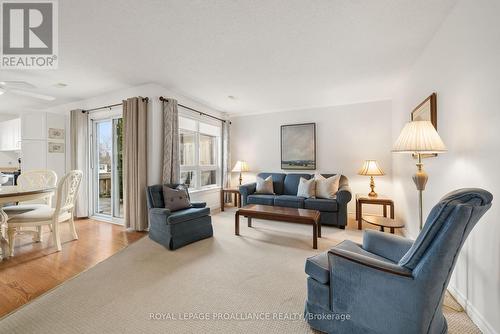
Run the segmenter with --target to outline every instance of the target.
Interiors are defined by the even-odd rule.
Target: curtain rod
[[[226,123],[226,120],[216,117],[206,113],[200,111],[184,105],[178,103],[178,107],[179,106],[192,111],[211,118],[215,119],[224,123]],[[162,97],[164,96],[160,96],[159,99],[159,100],[163,102],[167,102],[168,100],[169,99]],[[228,123],[231,124],[231,122]]]
[[[83,110],[82,109],[82,113],[87,113],[93,111],[104,109],[109,109],[118,106],[123,105],[123,103],[115,103],[117,104],[108,105],[91,109]],[[146,97],[141,99],[147,103],[150,100],[148,99],[150,98]]]

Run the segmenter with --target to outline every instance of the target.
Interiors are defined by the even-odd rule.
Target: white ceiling
[[[126,0],[59,0],[59,69],[51,71],[0,71],[0,81],[13,80],[25,80],[38,86],[37,92],[58,97],[54,102],[44,102],[25,97],[16,97],[8,93],[0,96],[0,113],[45,108],[91,97],[126,87],[152,82],[157,83],[216,109],[233,113],[261,112],[333,105],[391,98],[393,87],[421,53],[457,0],[245,0],[167,0],[148,1]],[[68,87],[62,88],[53,87],[58,82],[68,83]]]

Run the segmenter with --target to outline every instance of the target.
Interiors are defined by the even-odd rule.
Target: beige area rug
[[[342,230],[324,227],[318,250],[312,250],[311,226],[253,220],[254,228],[248,228],[242,218],[241,237],[234,236],[234,211],[230,210],[214,216],[214,237],[171,252],[147,238],[139,240],[121,252],[39,298],[0,321],[0,333],[196,333],[308,333],[313,332],[301,318],[306,292],[306,276],[304,272],[304,262],[307,257],[327,249],[347,238],[360,242],[362,233],[356,230]],[[465,314],[446,310],[451,333],[474,333],[479,332]]]

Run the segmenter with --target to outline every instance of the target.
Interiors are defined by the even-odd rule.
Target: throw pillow
[[[266,179],[260,178],[262,177],[257,177],[256,188],[256,194],[274,194],[273,183],[272,177],[268,176]]]
[[[313,198],[315,197],[316,187],[315,181],[313,178],[308,180],[302,177],[300,177],[297,194],[298,197]]]
[[[187,190],[180,188],[174,189],[164,184],[163,189],[163,194],[164,198],[165,208],[171,211],[176,211],[188,208],[192,207],[191,206]]]
[[[316,184],[316,197],[319,198],[330,199],[334,197],[338,191],[340,179],[340,174],[327,178],[326,178],[319,174],[314,177]]]

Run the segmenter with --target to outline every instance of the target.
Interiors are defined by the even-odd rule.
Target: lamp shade
[[[420,153],[425,154],[442,153],[447,151],[446,147],[440,137],[436,130],[430,121],[413,121],[407,123],[402,130],[393,147],[393,152],[402,153]]]
[[[382,169],[378,166],[378,164],[376,160],[366,160],[361,168],[358,172],[359,175],[374,176],[378,176],[385,175],[385,174]]]
[[[247,163],[245,162],[247,161],[237,161],[235,165],[232,170],[232,172],[245,172],[249,171],[249,168]]]

